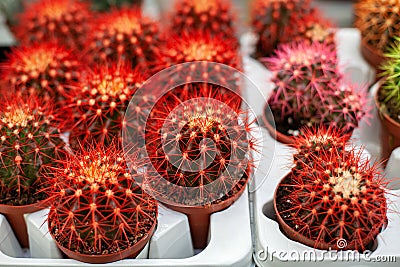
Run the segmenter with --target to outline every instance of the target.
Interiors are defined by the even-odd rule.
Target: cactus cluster
[[[400,2],[393,0],[363,0],[356,3],[354,7],[355,17],[356,15],[355,25],[361,32],[363,42],[368,45],[377,53],[382,56],[394,41],[396,37],[400,35],[400,19],[399,15],[400,9]]]
[[[276,85],[268,101],[268,105],[271,109],[278,131],[289,136],[299,134],[299,129],[304,126],[311,127],[323,124],[331,124],[339,128],[343,128],[346,132],[350,132],[357,126],[359,121],[365,114],[366,93],[364,88],[358,89],[356,85],[346,84],[338,68],[337,56],[332,44],[315,42],[310,44],[304,41],[287,45],[281,45],[274,56],[264,60],[273,73],[272,82]]]
[[[156,61],[155,54],[158,49],[159,34],[158,25],[150,19],[142,15],[141,11],[138,7],[117,9],[98,18],[91,21],[91,32],[88,37],[87,46],[89,60],[97,63],[104,64],[104,62],[116,62],[120,60],[129,60],[133,67],[140,66],[144,68],[149,67]]]
[[[318,129],[313,131],[308,131],[306,136],[296,139],[294,147],[301,151],[306,147],[308,156],[300,162],[295,159],[296,166],[289,175],[284,178],[279,185],[276,194],[276,208],[282,223],[287,224],[286,233],[292,238],[307,245],[322,249],[357,250],[361,252],[371,248],[378,235],[387,223],[387,201],[385,197],[384,183],[378,171],[377,164],[371,166],[370,162],[362,157],[362,151],[350,146],[346,148],[339,132]],[[345,245],[340,244],[344,239]],[[330,142],[336,140],[335,144]]]
[[[90,9],[90,3],[84,1],[74,0],[39,0],[27,5],[24,12],[19,15],[19,23],[15,30],[16,37],[24,44],[50,42],[56,42],[65,46],[70,49],[83,49],[89,29],[88,18],[92,16]]]
[[[147,77],[142,71],[138,68],[132,70],[129,63],[120,63],[101,66],[85,71],[77,83],[71,87],[70,94],[64,105],[65,108],[72,111],[72,120],[70,132],[70,144],[74,148],[89,141],[103,142],[108,145],[115,137],[119,138],[124,124],[124,118],[127,107],[138,87],[140,87]],[[145,99],[136,99],[137,105],[136,110],[138,114],[143,113],[140,109],[145,109],[149,102]],[[136,125],[131,125],[139,130],[146,122],[138,120]]]
[[[378,93],[378,99],[380,103],[380,108],[383,113],[388,114],[392,118],[398,122],[400,122],[400,86],[399,88],[400,80],[400,39],[396,38],[394,43],[388,48],[387,53],[384,54],[387,59],[380,68],[382,70],[382,74],[381,74],[384,78],[383,83]]]
[[[234,42],[236,32],[234,24],[235,19],[230,2],[226,0],[180,0],[176,2],[174,11],[171,15],[171,22],[170,29],[176,32],[182,32],[187,31],[192,32],[203,31],[203,30],[211,32],[213,34],[221,35],[224,39],[229,39]]]
[[[150,237],[155,227],[157,219],[157,203],[153,198],[143,192],[127,169],[123,153],[114,143],[109,146],[100,145],[83,147],[76,155],[68,155],[66,159],[61,162],[62,166],[51,171],[52,177],[56,177],[56,181],[53,186],[49,188],[53,201],[48,218],[49,231],[56,241],[58,245],[80,254],[89,255],[121,254],[142,240]]]
[[[222,196],[226,198],[235,194],[246,184],[249,177],[249,168],[252,164],[251,157],[251,152],[254,148],[254,140],[250,133],[251,125],[245,113],[231,108],[228,103],[220,102],[221,96],[218,90],[210,90],[215,95],[204,94],[204,90],[192,90],[197,93],[185,99],[183,95],[177,96],[173,90],[164,95],[153,109],[147,121],[145,140],[148,156],[157,173],[169,182],[182,187],[205,189],[197,196],[182,195],[180,191],[176,192],[168,191],[164,193],[164,188],[160,188],[162,194],[169,194],[176,202],[188,205],[193,205],[199,202],[197,198],[214,199],[221,200]],[[205,188],[208,184],[212,185],[213,190]],[[227,192],[220,192],[225,188]]]
[[[295,25],[290,24],[291,18],[293,15],[300,17],[304,16],[310,9],[310,0],[254,0],[252,4],[251,17],[252,21],[251,22],[254,32],[257,34],[258,38],[255,55],[257,58],[271,55],[281,41],[282,38],[290,38],[290,36],[283,36],[284,30],[288,27],[296,28]]]
[[[2,64],[3,73],[2,74],[2,79],[10,84],[18,95],[37,95],[44,98],[58,101],[64,98],[68,93],[68,89],[67,84],[79,78],[80,74],[80,63],[72,52],[56,44],[44,42],[40,44],[35,44],[14,48],[8,56],[7,61]]]
[[[3,99],[0,106],[0,204],[15,205],[17,206],[33,204],[47,198],[43,190],[46,186],[44,176],[48,167],[56,165],[55,160],[60,158],[63,154],[64,143],[60,137],[57,118],[55,114],[48,105],[43,103],[35,97],[30,97],[29,99],[17,98],[11,99]]]

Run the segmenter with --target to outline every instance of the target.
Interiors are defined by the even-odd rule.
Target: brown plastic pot
[[[377,108],[382,126],[381,136],[382,150],[382,159],[388,159],[395,148],[400,147],[400,124],[397,122],[386,113],[382,112],[380,107],[380,103],[378,99],[378,95],[380,90],[380,87],[375,95],[375,104]]]
[[[277,193],[282,182],[287,178],[289,174],[283,178],[277,187],[274,194],[274,208],[276,215],[277,220],[281,230],[288,238],[292,240],[308,246],[314,248],[322,250],[339,250],[343,249],[348,250],[356,250],[355,243],[353,242],[349,243],[345,248],[339,248],[336,243],[336,241],[334,245],[323,242],[317,242],[299,233],[290,227],[283,219],[280,214],[278,210],[276,201],[277,197]],[[374,240],[373,236],[363,239],[363,246],[368,247]]]
[[[293,137],[289,136],[286,135],[280,132],[274,127],[272,125],[269,120],[273,119],[268,117],[267,116],[263,110],[262,117],[265,128],[266,128],[271,136],[276,140],[281,143],[288,145],[294,144],[294,140]]]
[[[118,253],[101,255],[88,255],[79,253],[68,249],[62,246],[57,242],[56,243],[57,247],[67,256],[72,259],[74,259],[83,262],[94,264],[100,264],[113,262],[127,258],[135,258],[142,250],[146,245],[152,236],[155,230],[156,224],[155,222],[152,227],[145,237],[144,237],[138,242],[132,246]]]
[[[40,202],[33,204],[20,206],[4,205],[0,205],[0,214],[3,214],[6,218],[12,229],[22,248],[29,248],[29,237],[28,237],[26,221],[25,222],[24,214],[27,214],[35,212],[47,207],[47,199]]]
[[[362,41],[361,44],[361,52],[364,58],[369,64],[379,71],[379,67],[385,59],[381,52],[377,49],[366,43],[367,42]]]
[[[210,220],[210,214],[221,211],[232,205],[242,194],[246,187],[247,186],[243,185],[239,192],[234,195],[228,199],[218,203],[205,206],[181,206],[164,203],[163,204],[169,208],[176,211],[186,214],[188,217],[189,223],[193,246],[196,249],[204,249],[207,245]]]

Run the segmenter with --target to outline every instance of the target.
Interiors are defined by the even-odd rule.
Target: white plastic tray
[[[182,214],[161,206],[159,210],[158,227],[148,246],[141,254],[138,259],[127,259],[114,262],[113,266],[223,266],[252,266],[252,247],[248,195],[246,190],[241,197],[228,209],[211,215],[210,223],[209,244],[205,249],[196,255],[193,253],[188,222],[186,216]],[[34,246],[30,251],[22,251],[13,233],[4,217],[0,215],[0,266],[97,266],[92,264],[86,264],[70,259],[60,259],[61,254],[59,254],[47,230],[47,225],[44,221],[46,217],[46,209],[26,216],[31,241]]]

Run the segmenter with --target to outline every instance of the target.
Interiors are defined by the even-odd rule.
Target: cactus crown
[[[202,91],[197,90],[187,98],[183,95],[176,95],[176,91],[173,90],[164,95],[151,112],[146,127],[146,147],[149,158],[156,172],[169,182],[182,187],[202,188],[210,184],[216,191],[204,189],[205,198],[221,199],[231,189],[237,185],[241,188],[246,184],[249,174],[249,168],[252,164],[251,159],[251,152],[254,148],[255,144],[250,132],[251,127],[244,112],[234,110],[226,103],[220,101],[218,90],[213,90],[214,95],[206,94]],[[177,194],[174,198],[190,206],[192,199],[188,196],[179,192],[165,192],[169,194]],[[221,188],[228,188],[227,192],[224,192],[216,198],[210,195],[221,193]]]
[[[83,47],[85,40],[85,36],[88,31],[88,25],[87,18],[90,17],[90,4],[76,0],[40,0],[27,6],[24,12],[20,16],[20,22],[15,31],[17,36],[23,43],[27,44],[33,42],[41,43],[42,42],[50,41],[65,45],[69,48],[74,49],[80,49]]]
[[[389,115],[397,121],[400,121],[400,90],[399,86],[400,80],[400,38],[396,37],[396,40],[384,55],[387,59],[380,68],[383,71],[381,75],[385,78],[383,83],[379,91],[378,97],[381,105],[381,110]]]
[[[375,48],[384,53],[394,40],[394,37],[400,35],[400,19],[398,15],[400,8],[400,2],[396,0],[365,0],[356,3],[354,8],[356,17],[355,24],[358,29],[360,29],[363,41]]]
[[[70,141],[73,148],[79,143],[84,143],[89,140],[93,139],[102,142],[109,143],[115,136],[119,137],[123,127],[125,111],[132,97],[140,86],[145,81],[145,77],[139,69],[132,70],[127,62],[118,64],[107,64],[87,71],[75,85],[71,91],[70,97],[65,105],[67,108],[72,110],[74,122],[72,123]],[[145,99],[139,103],[138,109],[147,104]]]
[[[80,75],[78,70],[80,65],[77,59],[72,55],[70,51],[63,48],[56,44],[44,43],[25,46],[13,49],[11,54],[8,55],[8,60],[2,66],[5,70],[3,74],[3,78],[14,86],[19,94],[34,94],[58,100],[68,94],[68,89],[65,85],[72,81],[77,79]]]
[[[278,131],[287,135],[298,135],[300,127],[305,126],[311,127],[322,124],[328,124],[351,131],[358,126],[358,121],[367,113],[363,109],[366,99],[366,94],[365,90],[357,90],[355,85],[344,84],[341,74],[338,69],[338,62],[336,54],[330,43],[315,43],[309,44],[304,39],[302,42],[283,45],[276,51],[276,56],[264,60],[274,74],[272,80],[276,86],[268,101],[275,119]]]
[[[186,31],[190,32],[207,31],[213,35],[215,34],[223,36],[223,38],[229,39],[237,42],[234,37],[236,32],[233,24],[234,24],[235,19],[230,2],[225,0],[180,0],[176,2],[174,11],[171,15],[171,21],[170,30],[174,32],[182,32]]]
[[[296,166],[290,175],[282,181],[278,188],[277,195],[277,208],[282,219],[295,231],[308,239],[316,242],[315,246],[324,249],[331,248],[363,251],[368,248],[387,222],[387,207],[384,184],[375,164],[371,166],[369,160],[362,159],[362,151],[358,151],[353,147],[344,148],[343,143],[339,136],[340,132],[333,131],[327,132],[322,128],[315,131],[308,131],[305,136],[295,140],[299,144],[315,144],[316,141],[322,144],[310,149],[309,157],[301,162],[295,162]],[[347,247],[338,247],[337,242],[343,239],[347,241]],[[327,140],[337,139],[336,146],[332,144],[328,145]]]
[[[91,254],[95,255],[119,253],[135,244],[147,236],[152,234],[151,231],[156,223],[157,213],[157,205],[155,200],[143,192],[135,182],[131,174],[127,172],[126,164],[123,158],[123,152],[113,144],[106,147],[101,144],[95,145],[88,145],[80,150],[75,156],[69,155],[65,160],[61,161],[62,167],[53,169],[53,176],[57,178],[53,187],[49,188],[54,199],[54,203],[51,208],[48,219],[50,232],[58,243],[64,247],[82,254]]]
[[[158,51],[158,26],[150,19],[142,15],[141,10],[136,6],[131,8],[123,8],[114,10],[110,13],[102,16],[92,21],[92,32],[88,38],[89,52],[90,60],[96,63],[103,62],[116,62],[120,60],[128,60],[132,62],[132,67],[140,66],[147,68],[156,61],[154,57],[156,51]]]
[[[54,161],[61,155],[64,142],[60,139],[57,121],[50,107],[42,104],[37,98],[32,97],[27,100],[19,98],[14,98],[11,100],[3,100],[0,109],[0,156],[1,160],[0,169],[0,204],[22,205],[33,204],[38,201],[42,200],[46,197],[42,192],[44,184],[43,177],[44,173],[48,167],[55,164]]]

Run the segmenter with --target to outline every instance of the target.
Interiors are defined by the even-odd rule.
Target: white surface
[[[11,228],[6,219],[3,215],[0,214],[0,251],[7,255],[11,257],[22,257],[24,253],[23,252]]]
[[[232,266],[234,267],[251,266],[252,262],[252,248],[250,224],[249,206],[247,190],[243,194],[232,206],[225,210],[211,215],[210,222],[210,240],[208,246],[201,252],[195,256],[189,257],[193,252],[191,240],[187,235],[190,235],[187,219],[185,215],[170,210],[164,207],[160,207],[159,226],[156,231],[154,240],[150,240],[149,253],[149,258],[153,257],[153,259],[126,259],[113,263],[113,266],[181,266],[185,267],[194,266]],[[0,266],[95,266],[97,265],[83,263],[69,259],[19,258],[10,257],[4,254],[20,256],[18,248],[14,248],[17,243],[16,239],[12,242],[6,241],[6,246],[0,246]],[[48,255],[45,247],[51,247],[46,228],[48,224],[43,224],[45,211],[27,216],[28,223],[33,231],[32,238],[43,247],[43,250],[37,248],[35,253]],[[0,215],[0,237],[3,237],[3,230],[6,236],[12,236],[12,232],[7,231],[7,224],[1,221]],[[159,256],[161,259],[154,259]]]

